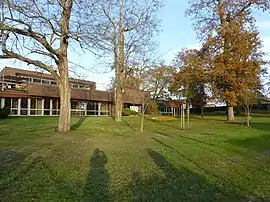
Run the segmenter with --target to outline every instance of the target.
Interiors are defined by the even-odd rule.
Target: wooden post
[[[187,128],[189,131],[190,127],[190,106],[188,102],[187,104]]]
[[[183,110],[183,116],[182,114],[183,118],[183,131],[185,128],[185,104],[183,104],[183,108],[182,112]]]
[[[180,108],[180,123],[181,121],[180,129],[183,130],[183,106],[181,103]]]

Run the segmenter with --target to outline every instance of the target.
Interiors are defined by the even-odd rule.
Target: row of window
[[[48,79],[36,78],[29,77],[23,76],[20,77],[24,79],[22,80],[27,83],[39,83],[53,85],[57,85],[57,82],[53,80]],[[90,90],[90,86],[86,85],[78,84],[70,83],[70,87],[73,88],[87,89]]]
[[[26,98],[18,99],[8,98],[4,98],[6,99],[1,99],[1,106],[10,107],[11,111],[11,115],[59,115],[60,113],[60,104],[59,100],[55,99],[51,99],[45,98],[46,99],[32,98],[30,99]],[[71,115],[77,115],[75,116],[86,115],[99,115],[108,116],[110,115],[109,104],[107,103],[86,102],[72,101],[71,101]]]

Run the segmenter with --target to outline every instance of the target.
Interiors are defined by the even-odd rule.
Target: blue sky
[[[160,17],[162,21],[161,26],[163,30],[157,38],[160,44],[159,53],[167,63],[170,63],[173,58],[178,51],[185,47],[188,48],[194,48],[199,47],[199,42],[196,38],[196,34],[192,27],[192,23],[190,19],[185,16],[185,11],[188,6],[188,0],[165,0],[165,6],[160,13]],[[98,89],[105,89],[109,83],[110,79],[113,75],[113,72],[108,72],[109,70],[99,65],[99,68],[94,68],[98,62],[89,54],[78,54],[74,52],[70,52],[71,60],[83,66],[89,71],[81,70],[77,73],[85,79],[95,81],[97,84]],[[265,52],[270,52],[270,14],[257,11],[254,14],[257,20],[257,24],[259,28],[261,38],[263,42]],[[27,67],[23,64],[4,61],[0,61],[0,68],[6,65],[13,66],[18,66],[23,68]]]

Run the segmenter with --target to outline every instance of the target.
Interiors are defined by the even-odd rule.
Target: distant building
[[[55,116],[60,114],[60,105],[58,85],[52,75],[38,72],[14,68],[6,67],[0,72],[0,108],[6,107],[10,108],[10,115],[15,116]],[[96,82],[70,78],[71,98],[71,115],[96,116],[109,116],[114,114],[114,93],[105,91],[96,90]],[[140,108],[141,102],[136,89],[125,89],[123,93],[124,101],[124,106],[136,106]]]
[[[216,104],[211,104],[209,103],[205,105],[204,108],[207,108],[216,107]]]

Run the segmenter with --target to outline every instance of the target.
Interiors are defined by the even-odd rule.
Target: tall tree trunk
[[[121,122],[122,118],[123,102],[123,95],[122,97],[123,89],[123,85],[124,79],[123,81],[124,67],[124,38],[123,19],[123,0],[119,0],[119,57],[117,58],[118,62],[117,61],[116,80],[116,96],[115,98],[116,102],[115,109],[116,114],[115,119],[116,122]]]
[[[120,82],[120,76],[119,69],[117,69],[116,72],[117,72],[116,75],[116,83],[115,100],[115,121],[117,122],[121,122],[122,118],[122,90]]]
[[[247,119],[246,123],[249,128],[250,126],[250,118],[249,120],[250,112],[250,108],[247,104],[246,117],[246,121]]]
[[[69,72],[68,63],[68,37],[70,21],[72,5],[73,5],[73,0],[70,0],[63,2],[63,8],[62,17],[63,19],[61,23],[61,29],[60,50],[59,61],[58,68],[60,76],[60,78],[58,82],[59,87],[60,101],[60,114],[58,126],[58,130],[61,132],[66,132],[70,130],[70,117],[71,113],[70,100],[70,92],[69,81],[68,70]]]
[[[58,130],[61,132],[68,132],[70,129],[70,118],[71,114],[70,97],[70,91],[68,77],[66,77],[60,81],[61,83],[59,84],[60,102],[60,114],[58,126]]]
[[[235,119],[234,114],[234,110],[233,106],[228,106],[227,109],[228,107],[227,112],[227,121],[234,121]]]
[[[203,119],[204,115],[204,107],[202,105],[201,110],[201,116]]]

